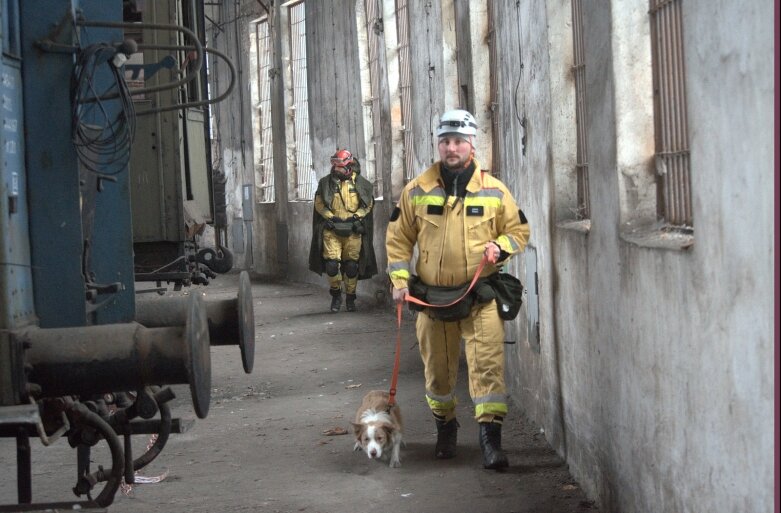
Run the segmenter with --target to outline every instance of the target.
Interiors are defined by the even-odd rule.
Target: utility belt
[[[414,311],[422,311],[427,309],[428,315],[435,319],[447,322],[462,320],[469,316],[472,308],[475,304],[483,304],[495,299],[499,316],[504,320],[512,320],[518,315],[523,299],[523,287],[520,281],[510,274],[497,272],[487,277],[479,278],[475,283],[473,288],[469,291],[470,283],[454,287],[447,287],[428,285],[424,283],[415,275],[411,276],[408,283],[409,295],[432,306],[426,307],[409,301],[409,308]],[[458,302],[451,304],[459,298]],[[448,305],[440,307],[436,305]]]
[[[353,234],[357,234],[361,235],[365,233],[365,229],[362,220],[350,220],[348,221],[332,221],[334,227],[332,230],[335,235],[342,237],[347,237]]]

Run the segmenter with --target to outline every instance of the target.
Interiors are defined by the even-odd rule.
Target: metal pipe
[[[180,80],[172,83],[140,89],[130,90],[134,95],[141,94],[146,94],[165,90],[180,86],[188,82],[197,77],[202,65],[204,50],[196,34],[184,27],[173,25],[161,24],[139,23],[112,22],[104,21],[89,21],[80,19],[76,21],[76,25],[87,27],[96,27],[130,29],[147,29],[176,30],[190,37],[195,47],[196,55],[194,62],[193,69]],[[116,98],[120,95],[117,93],[100,97],[101,100]],[[151,48],[151,45],[143,45],[147,48]]]
[[[97,414],[87,409],[86,405],[76,402],[68,412],[73,416],[74,423],[88,426],[96,430],[103,438],[109,446],[112,462],[112,467],[105,471],[101,465],[98,471],[92,474],[87,474],[89,466],[88,460],[89,446],[79,444],[77,448],[79,456],[87,457],[87,461],[82,462],[85,472],[79,475],[79,481],[90,488],[95,483],[105,481],[106,485],[94,500],[99,506],[105,507],[110,505],[121,482],[123,475],[124,452],[116,434],[110,426]],[[76,488],[79,489],[79,483]]]
[[[143,111],[136,112],[136,116],[182,109],[192,107],[211,105],[219,102],[226,98],[233,90],[235,86],[235,76],[236,74],[234,65],[226,55],[214,49],[208,48],[202,49],[208,53],[212,53],[225,60],[230,72],[230,82],[228,88],[220,95],[216,98],[198,101],[182,103]],[[136,94],[136,90],[131,90],[131,93]]]
[[[166,394],[172,394],[169,388],[155,394],[155,399],[158,403],[158,407],[160,416],[160,428],[156,438],[152,446],[143,454],[133,461],[133,469],[138,470],[152,462],[160,453],[166,444],[171,432],[172,420],[170,407],[167,403]]]
[[[58,396],[105,393],[118,390],[131,390],[154,384],[176,384],[187,383],[187,368],[184,357],[188,354],[183,327],[149,329],[135,323],[85,327],[49,329],[28,328],[22,332],[23,339],[31,344],[26,356],[33,369],[30,375],[30,381],[41,385],[43,396],[54,397]]]

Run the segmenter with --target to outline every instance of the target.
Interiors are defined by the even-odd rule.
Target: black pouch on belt
[[[333,222],[334,227],[333,231],[337,236],[344,237],[350,236],[353,232],[353,221],[346,222],[340,221]]]
[[[488,281],[494,291],[499,316],[504,320],[512,320],[516,318],[522,305],[524,288],[520,281],[515,277],[507,273],[497,273],[490,276]]]
[[[432,305],[445,305],[452,302],[462,296],[469,289],[469,283],[456,287],[444,287],[432,286],[422,283],[418,277],[414,275],[410,277],[408,285],[410,295]],[[413,303],[409,303],[410,309],[417,311],[427,310],[428,314],[435,319],[447,322],[462,320],[469,316],[475,300],[474,294],[470,293],[453,305],[441,307],[423,307]]]

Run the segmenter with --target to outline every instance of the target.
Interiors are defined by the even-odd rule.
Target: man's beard
[[[471,160],[471,155],[466,155],[463,159],[458,155],[445,156],[444,163],[447,168],[453,171],[457,171],[465,169],[469,164]],[[454,158],[458,160],[452,164],[450,160]]]

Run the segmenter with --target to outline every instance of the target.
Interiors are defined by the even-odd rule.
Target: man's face
[[[460,169],[466,167],[474,153],[474,149],[470,142],[459,136],[452,136],[446,134],[439,138],[438,147],[439,155],[442,162],[450,169]]]
[[[337,174],[343,176],[341,177],[346,177],[350,176],[351,172],[349,168],[344,166],[333,166],[334,172]]]

